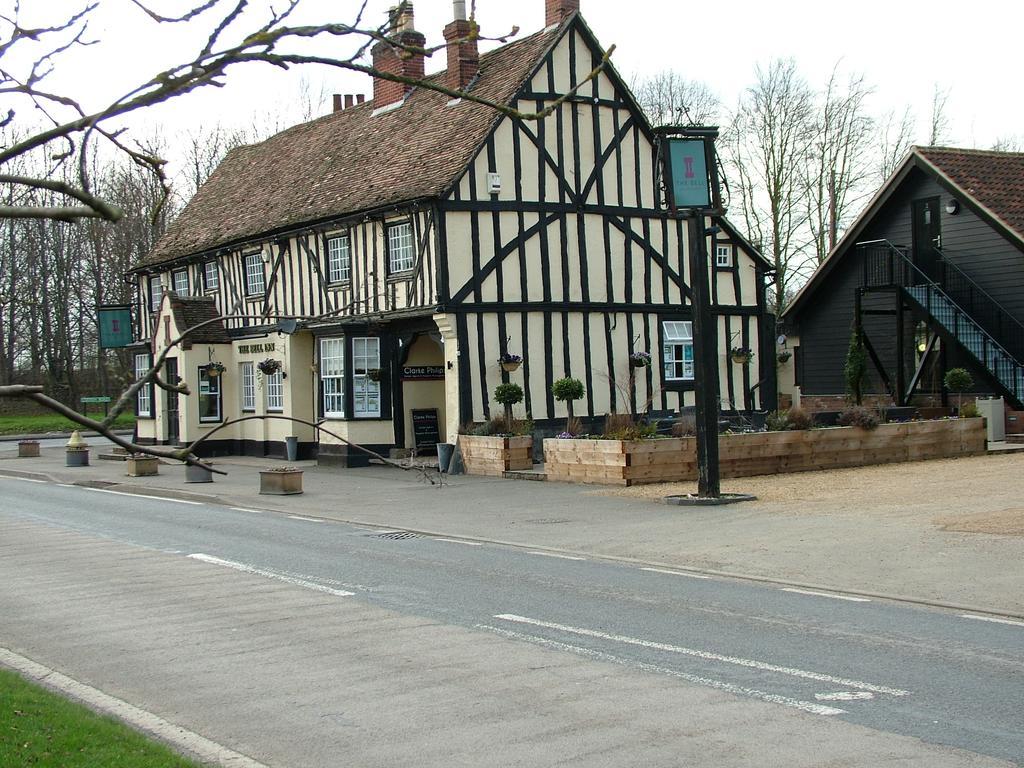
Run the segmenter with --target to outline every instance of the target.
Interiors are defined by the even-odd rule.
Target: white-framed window
[[[692,321],[663,321],[663,357],[664,381],[691,381],[694,377],[694,360],[692,330]]]
[[[350,242],[348,233],[331,237],[327,241],[328,267],[328,279],[329,283],[345,282],[350,280]]]
[[[221,375],[209,376],[210,369],[206,366],[200,366],[198,370],[199,376],[199,391],[198,395],[199,419],[200,423],[220,422],[222,418],[221,387]]]
[[[241,410],[247,412],[254,412],[256,409],[256,386],[255,363],[248,361],[240,364]]]
[[[345,417],[344,402],[345,338],[325,338],[320,340],[320,370],[323,398],[323,416],[328,417]]]
[[[183,269],[173,272],[172,278],[173,290],[179,296],[187,296],[189,293],[189,280],[188,271]]]
[[[244,259],[246,294],[248,296],[261,296],[265,291],[265,277],[263,260],[261,253],[257,252],[245,255]]]
[[[215,290],[219,287],[219,267],[216,261],[212,260],[204,263],[203,268],[204,289],[208,291]]]
[[[152,275],[149,279],[150,303],[150,308],[152,312],[158,311],[161,303],[163,292],[161,277],[160,275]]]
[[[414,265],[414,248],[412,222],[404,222],[387,226],[388,244],[389,274],[412,270]]]
[[[353,392],[354,396],[353,413],[354,417],[379,417],[381,412],[380,401],[380,383],[370,378],[369,371],[380,368],[380,339],[375,337],[355,337],[353,341],[353,354],[352,358],[353,374]]]
[[[148,417],[152,417],[152,384],[146,384],[139,389],[136,396],[136,414],[139,416]],[[138,380],[144,377],[150,367],[150,355],[146,353],[135,354],[134,361],[135,379]]]
[[[279,370],[272,374],[266,375],[264,380],[266,396],[266,406],[268,411],[275,412],[280,412],[284,410],[284,401],[283,372]]]
[[[716,266],[721,268],[732,266],[732,249],[731,245],[718,244],[716,247]]]

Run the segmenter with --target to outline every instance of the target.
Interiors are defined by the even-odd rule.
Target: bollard
[[[66,446],[66,466],[71,467],[80,467],[89,466],[89,446],[82,438],[78,430],[74,430]]]

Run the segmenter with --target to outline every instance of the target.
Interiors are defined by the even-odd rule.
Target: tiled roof
[[[232,149],[139,266],[152,266],[280,229],[391,205],[440,195],[458,177],[500,116],[493,108],[467,101],[448,107],[449,96],[422,88],[415,89],[401,107],[373,116],[372,101],[290,128],[259,144]],[[496,103],[508,103],[532,72],[539,60],[567,23],[561,27],[545,30],[481,55],[479,76],[470,93]],[[427,79],[440,80],[445,73],[436,73]]]
[[[222,322],[213,297],[182,297],[170,292],[169,297],[170,306],[179,333],[199,324],[211,320],[218,320],[188,334],[182,345],[186,349],[195,344],[227,344],[232,342]]]
[[[958,187],[1024,240],[1024,153],[1016,153],[934,147],[918,147],[917,152]]]

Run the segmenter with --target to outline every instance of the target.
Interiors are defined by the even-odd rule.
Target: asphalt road
[[[1024,622],[774,586],[450,539],[432,538],[281,515],[0,478],[0,520],[32,522],[152,549],[307,588],[353,593],[350,599],[392,611],[692,683],[801,712],[805,718],[836,719],[1013,762],[1024,759]]]

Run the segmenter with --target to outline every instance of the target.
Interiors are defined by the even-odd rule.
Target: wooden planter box
[[[476,475],[501,476],[505,471],[518,470],[529,470],[533,468],[532,450],[533,442],[532,436],[505,437],[488,437],[465,435],[459,435],[458,442],[466,474]]]
[[[127,470],[127,474],[133,477],[154,476],[159,474],[159,462],[156,457],[144,455],[130,455],[126,460]]]
[[[984,454],[986,447],[986,436],[983,418],[884,424],[873,430],[845,427],[795,431],[721,435],[719,440],[720,476],[726,478],[794,472]],[[626,485],[641,483],[696,480],[696,441],[693,437],[630,442],[610,440],[571,440],[549,439],[544,440],[545,472],[549,480]]]
[[[550,438],[544,440],[545,473],[548,479],[572,482],[626,485],[683,480],[692,471],[695,475],[695,458],[684,459],[683,439],[674,438],[633,441],[588,439],[566,439]]]
[[[260,472],[260,495],[293,495],[303,493],[302,482],[303,470],[294,470],[284,472],[268,470]]]
[[[24,440],[18,442],[18,457],[23,458],[40,457],[40,445],[38,441],[34,440]]]

